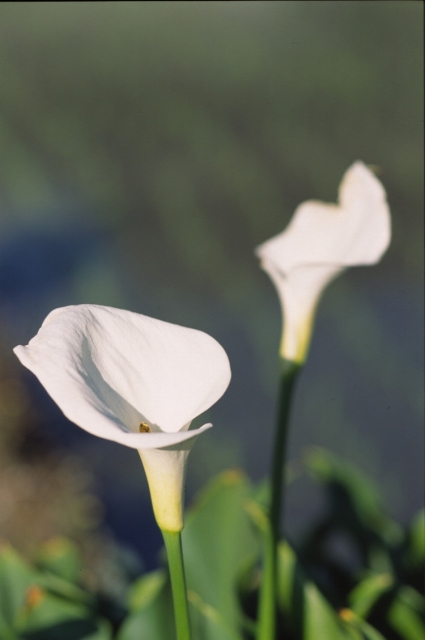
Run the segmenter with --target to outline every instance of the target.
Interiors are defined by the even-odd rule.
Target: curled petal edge
[[[138,450],[152,450],[156,449],[167,450],[178,450],[182,444],[197,438],[199,435],[213,426],[210,422],[196,429],[173,433],[161,432],[139,433],[134,433],[122,431],[118,428],[116,429],[117,433],[103,436],[98,432],[96,435]]]

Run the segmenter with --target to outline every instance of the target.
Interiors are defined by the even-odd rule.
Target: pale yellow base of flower
[[[297,326],[292,328],[292,331],[288,330],[284,323],[279,351],[279,354],[282,359],[289,360],[298,364],[303,364],[307,357],[311,339],[315,315],[315,310],[314,308],[309,316],[305,318],[304,322],[299,322]]]
[[[180,532],[183,527],[183,500],[186,459],[191,447],[188,444],[187,448],[176,450],[170,449],[143,449],[139,451],[148,482],[154,514],[158,525],[163,531]]]

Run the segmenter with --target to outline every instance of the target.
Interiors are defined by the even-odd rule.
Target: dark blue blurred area
[[[107,240],[106,233],[94,228],[90,223],[82,224],[80,220],[81,213],[63,211],[60,220],[55,220],[55,213],[43,212],[43,218],[48,220],[46,224],[33,223],[12,226],[5,231],[0,238],[0,314],[13,333],[21,322],[25,322],[25,327],[34,327],[34,322],[43,320],[42,313],[46,315],[51,309],[52,302],[58,298],[68,300],[67,304],[72,304],[74,279],[77,272],[87,260],[102,251]]]
[[[32,228],[26,227],[16,232],[11,232],[0,239],[0,295],[2,300],[11,302],[28,300],[29,296],[39,297],[48,294],[52,288],[62,288],[69,285],[76,268],[89,252],[95,250],[101,241],[100,234],[82,227],[69,226],[62,226],[58,229],[50,228],[43,230],[36,226]]]

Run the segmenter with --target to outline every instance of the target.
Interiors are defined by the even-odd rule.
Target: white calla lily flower
[[[210,428],[211,424],[189,431],[191,421],[214,404],[227,389],[231,376],[229,361],[223,348],[210,336],[200,331],[175,325],[132,312],[98,305],[79,305],[56,309],[48,315],[36,336],[25,346],[17,346],[14,351],[21,363],[34,373],[67,418],[90,433],[138,450],[147,475],[155,515],[160,528],[167,531],[180,531],[183,526],[183,488],[187,457],[198,435]]]
[[[277,289],[284,317],[284,326],[280,351],[281,358],[300,363],[305,360],[310,340],[317,304],[324,289],[330,281],[348,267],[358,265],[372,265],[379,261],[389,245],[391,236],[390,214],[385,191],[381,183],[363,163],[358,160],[346,171],[339,188],[339,204],[330,204],[317,201],[308,201],[299,205],[285,230],[259,246],[256,250],[261,266],[269,275]]]

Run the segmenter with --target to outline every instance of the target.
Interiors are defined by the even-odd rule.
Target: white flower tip
[[[22,345],[19,345],[15,347],[14,346],[13,351],[14,353],[23,365],[27,367],[28,365],[28,356],[26,348]]]
[[[358,219],[358,231],[354,240],[358,243],[353,252],[347,252],[346,266],[355,265],[372,265],[378,263],[389,246],[391,239],[391,218],[385,190],[382,184],[370,168],[361,161],[356,161],[349,168],[344,175],[339,188],[339,206]]]
[[[341,181],[338,192],[340,205],[344,206],[344,201],[349,204],[351,198],[355,197],[359,198],[362,197],[367,198],[372,202],[386,202],[386,193],[382,184],[371,169],[362,161],[358,160],[351,165],[345,173]]]
[[[340,188],[345,180],[352,179],[356,179],[360,182],[366,183],[367,181],[376,188],[377,188],[383,197],[385,197],[385,191],[381,183],[376,176],[374,172],[371,168],[372,165],[368,166],[362,160],[357,160],[347,169],[341,181]]]

